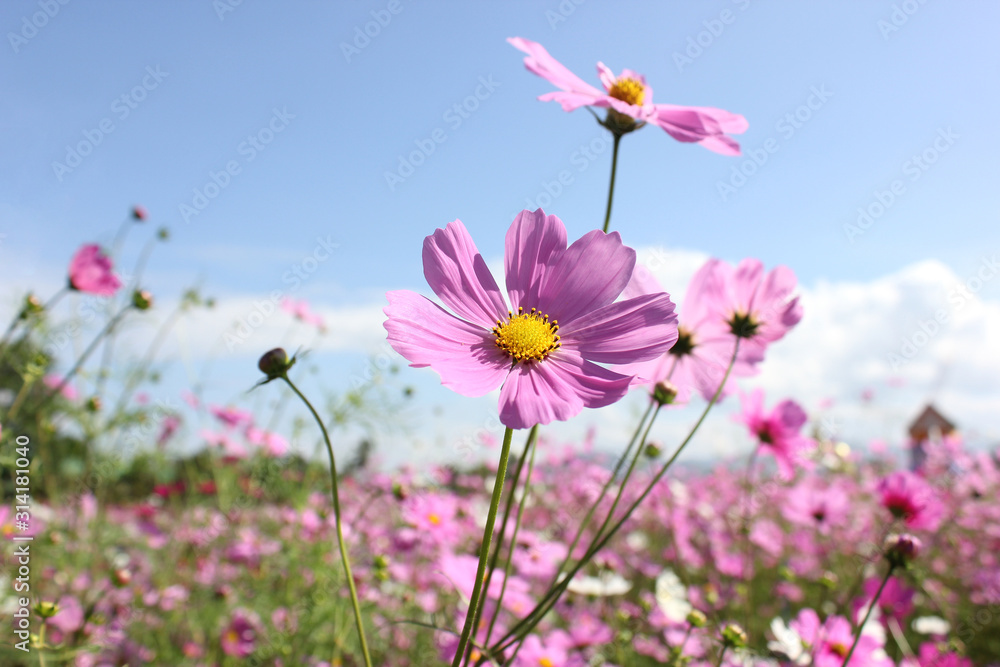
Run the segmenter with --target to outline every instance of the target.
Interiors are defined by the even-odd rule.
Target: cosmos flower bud
[[[99,396],[91,396],[87,401],[85,406],[88,411],[94,413],[99,412],[102,406],[102,402]]]
[[[19,319],[25,319],[30,316],[44,312],[44,306],[38,298],[32,294],[28,294],[25,298],[22,308],[19,314]]]
[[[392,493],[394,497],[398,500],[404,500],[408,495],[406,489],[398,482],[393,482],[392,489]]]
[[[289,360],[287,354],[283,348],[274,348],[263,355],[258,362],[258,368],[271,380],[277,378],[283,377],[294,364],[294,359]]]
[[[134,220],[141,222],[147,220],[148,214],[145,208],[139,205],[134,205],[131,211],[131,215]]]
[[[157,232],[157,238],[162,241],[165,241],[169,239],[170,235],[168,228],[164,227],[160,227]]]
[[[891,534],[886,537],[884,544],[884,550],[885,556],[892,568],[905,567],[918,555],[922,545],[920,539],[912,535],[903,533],[905,534]]]
[[[678,394],[678,388],[667,381],[661,381],[656,384],[653,391],[653,399],[661,406],[673,403]]]
[[[134,290],[132,297],[132,304],[137,310],[142,311],[150,309],[153,303],[153,296],[149,291],[143,290]]]
[[[648,443],[645,448],[644,453],[647,458],[654,459],[658,457],[662,453],[662,449],[657,444],[653,443]]]
[[[745,648],[748,641],[747,633],[737,624],[733,623],[728,623],[722,630],[722,637],[724,646],[731,648]]]
[[[39,616],[46,619],[53,617],[59,610],[57,603],[45,601],[39,601],[34,607],[35,613]]]
[[[707,618],[705,614],[699,610],[694,609],[687,615],[686,619],[690,626],[697,628],[705,627],[707,623]]]

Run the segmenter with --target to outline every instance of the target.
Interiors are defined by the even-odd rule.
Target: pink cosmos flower
[[[148,214],[146,210],[143,206],[139,205],[134,205],[131,211],[131,214],[133,219],[140,222],[144,221],[148,218]]]
[[[314,326],[321,331],[325,331],[326,327],[325,323],[321,316],[312,311],[308,302],[305,299],[297,301],[295,299],[285,296],[281,302],[281,308],[300,321]]]
[[[882,506],[889,510],[897,518],[902,519],[907,527],[915,529],[937,530],[944,513],[944,507],[934,488],[921,477],[909,471],[895,471],[880,481],[878,488]]]
[[[812,448],[813,441],[799,433],[807,420],[806,412],[795,402],[789,399],[780,402],[769,412],[764,411],[764,392],[760,389],[756,389],[748,395],[742,396],[742,414],[736,416],[737,421],[745,423],[751,432],[757,439],[762,450],[770,453],[775,457],[781,476],[787,480],[794,476],[796,464],[803,467],[809,467],[808,462],[803,457],[804,452]]]
[[[221,644],[223,651],[226,655],[243,658],[252,654],[256,647],[256,640],[262,629],[260,621],[256,614],[248,610],[236,609],[228,625],[224,630],[221,639]]]
[[[636,375],[636,382],[654,384],[667,381],[679,390],[674,403],[686,403],[693,391],[699,392],[705,400],[711,400],[721,383],[731,359],[736,339],[713,310],[706,307],[709,302],[703,295],[705,284],[714,268],[709,262],[701,268],[692,279],[680,312],[677,341],[667,353],[651,361],[616,367],[619,372]],[[629,298],[662,292],[662,287],[649,271],[637,268],[623,294]],[[735,390],[735,376],[753,375],[756,371],[751,365],[737,360],[720,396],[720,400]]]
[[[741,261],[735,268],[722,260],[712,259],[707,263],[699,292],[706,308],[722,320],[733,334],[740,338],[739,359],[750,364],[756,364],[763,360],[767,345],[780,339],[802,319],[802,308],[798,297],[791,297],[797,283],[794,273],[786,267],[780,265],[765,275],[763,264],[759,260],[748,258]]]
[[[812,655],[812,666],[817,667],[840,667],[854,641],[854,632],[849,621],[841,616],[830,616],[822,624],[815,610],[807,608],[800,611],[798,617],[790,622],[789,626],[801,639]],[[873,636],[863,633],[847,667],[892,667],[893,663],[885,654],[878,640]]]
[[[210,406],[210,411],[216,418],[230,428],[234,428],[244,424],[251,424],[253,420],[252,413],[233,407]]]
[[[456,317],[428,299],[409,291],[389,291],[385,326],[391,346],[415,367],[431,366],[441,377],[444,385],[466,396],[481,396],[501,386],[499,403],[501,423],[519,429],[571,418],[585,407],[598,408],[614,403],[625,395],[633,377],[609,370],[598,363],[621,364],[652,359],[667,351],[678,338],[673,302],[663,293],[614,302],[627,284],[635,263],[635,251],[623,245],[618,233],[590,232],[567,248],[566,230],[561,220],[540,210],[520,212],[506,235],[505,268],[509,307],[465,227],[458,219],[425,239],[423,253],[424,275],[436,295],[460,317]]]
[[[89,244],[81,247],[73,257],[69,269],[69,281],[71,289],[100,296],[112,296],[121,286],[121,281],[113,272],[111,259],[95,244]]]
[[[55,374],[51,374],[43,377],[43,383],[50,389],[55,389],[59,387],[63,384],[64,377]],[[66,400],[73,401],[77,400],[79,398],[79,394],[72,384],[66,383],[59,392]]]
[[[652,90],[642,75],[626,68],[618,78],[602,62],[597,64],[598,76],[604,88],[602,91],[586,83],[553,58],[540,44],[518,37],[507,39],[514,47],[528,54],[524,61],[528,70],[554,84],[562,92],[552,92],[538,97],[543,101],[558,101],[566,112],[585,106],[609,108],[607,127],[614,132],[619,128],[629,131],[647,123],[660,127],[676,140],[687,143],[697,143],[715,152],[727,155],[740,155],[739,143],[725,135],[744,133],[749,125],[743,116],[713,107],[693,107],[652,103]]]

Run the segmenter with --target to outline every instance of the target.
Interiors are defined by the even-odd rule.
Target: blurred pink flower
[[[74,256],[71,261],[69,269],[69,280],[71,289],[100,296],[112,296],[121,286],[121,281],[113,272],[111,259],[95,244],[89,244],[81,247]]]
[[[811,467],[803,454],[813,446],[813,440],[800,434],[801,429],[808,419],[803,409],[796,402],[787,399],[778,403],[769,413],[764,411],[764,392],[760,389],[756,389],[748,395],[742,395],[742,404],[743,412],[735,418],[746,424],[753,436],[757,438],[761,449],[772,454],[776,460],[781,476],[786,479],[794,477],[796,465],[806,468]]]
[[[937,530],[944,515],[944,507],[934,488],[921,477],[909,471],[895,471],[881,480],[878,489],[882,506],[889,510],[895,518],[902,519],[907,527],[914,529]]]
[[[253,414],[248,411],[241,410],[234,407],[229,407],[211,406],[210,411],[217,419],[224,423],[227,427],[232,428],[238,427],[242,424],[250,424],[253,420]]]
[[[797,281],[793,272],[782,265],[765,274],[763,265],[758,259],[746,258],[734,267],[721,260],[711,259],[703,269],[705,273],[699,286],[699,293],[706,308],[722,321],[731,333],[741,338],[739,358],[750,365],[763,361],[767,345],[780,339],[802,319],[802,307],[797,296],[792,297]]]
[[[694,107],[652,103],[652,90],[642,75],[626,68],[618,78],[602,62],[597,64],[598,75],[605,91],[600,90],[583,81],[555,59],[540,44],[518,37],[506,40],[514,47],[528,54],[524,61],[528,70],[554,84],[562,92],[551,92],[538,97],[543,101],[558,101],[566,112],[585,106],[607,108],[641,123],[648,123],[658,126],[678,141],[688,143],[695,142],[712,151],[727,155],[740,155],[740,146],[726,134],[743,134],[749,125],[743,116],[713,107]]]
[[[695,390],[706,400],[710,400],[717,391],[732,357],[736,339],[713,310],[706,308],[707,301],[703,295],[705,282],[713,268],[712,263],[706,263],[693,277],[681,308],[677,340],[667,353],[653,360],[619,366],[614,370],[636,376],[635,383],[652,384],[668,382],[679,390],[674,403],[686,403]],[[624,297],[630,298],[663,292],[659,283],[645,267],[637,267],[624,291]],[[720,396],[720,400],[735,390],[735,376],[746,376],[756,372],[752,366],[737,360]]]
[[[242,609],[235,609],[229,623],[222,633],[221,642],[223,652],[229,656],[242,658],[251,655],[256,647],[257,638],[262,629],[260,621],[256,614],[250,611]]]
[[[425,239],[423,254],[424,274],[434,293],[462,319],[451,314],[428,299],[410,291],[389,291],[385,326],[391,346],[415,367],[431,366],[441,377],[444,385],[466,396],[481,396],[501,386],[499,406],[501,423],[519,429],[571,418],[585,407],[598,408],[623,398],[632,379],[597,364],[621,364],[652,359],[667,351],[677,338],[674,305],[664,293],[615,302],[627,284],[635,263],[635,252],[622,244],[619,234],[592,231],[567,248],[566,230],[561,220],[540,210],[520,212],[506,236],[505,270],[510,309],[464,225],[458,219]]]
[[[132,218],[137,221],[145,221],[148,217],[147,210],[143,206],[139,205],[134,205],[131,211]]]
[[[822,624],[815,610],[807,608],[801,611],[796,618],[789,623],[789,627],[800,637],[804,645],[812,647],[812,666],[817,667],[840,667],[854,641],[854,631],[849,621],[841,616],[830,616]],[[880,643],[873,636],[863,633],[847,667],[892,667],[893,663],[885,654]]]
[[[76,389],[70,383],[66,383],[59,392],[66,400],[73,401],[77,400],[79,395]],[[63,377],[55,374],[51,374],[43,377],[43,383],[50,389],[55,389],[61,385],[63,381]]]
[[[305,299],[297,301],[295,299],[285,296],[281,302],[281,308],[300,321],[314,326],[322,332],[326,330],[325,323],[321,316],[312,311],[308,302]]]

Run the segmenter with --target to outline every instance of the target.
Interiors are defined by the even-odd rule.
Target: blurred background
[[[29,290],[44,300],[63,286],[70,257],[86,241],[109,246],[134,204],[146,208],[147,220],[134,226],[114,259],[120,271],[154,293],[155,309],[129,321],[116,338],[115,362],[135,364],[188,289],[197,288],[203,304],[179,317],[155,355],[156,382],[142,388],[140,400],[185,411],[182,392],[193,389],[209,404],[242,406],[268,422],[283,394],[274,385],[246,394],[258,378],[257,357],[275,345],[312,350],[297,370],[303,388],[350,412],[352,395],[377,383],[393,419],[347,431],[341,446],[348,450],[375,431],[374,456],[386,465],[431,460],[462,462],[495,457],[487,435],[500,436],[495,395],[473,400],[452,394],[429,369],[411,369],[384,344],[384,292],[403,288],[431,294],[422,277],[421,240],[458,217],[499,277],[505,231],[519,210],[541,207],[565,221],[571,240],[602,224],[611,156],[609,136],[584,109],[569,114],[536,98],[554,87],[523,69],[523,55],[504,40],[515,35],[536,41],[581,78],[597,86],[596,62],[644,73],[658,103],[721,107],[748,118],[741,158],[721,156],[648,127],[623,139],[612,225],[679,303],[692,273],[709,256],[787,265],[797,273],[806,314],[801,324],[771,349],[761,375],[743,384],[766,388],[769,405],[789,396],[804,404],[820,428],[855,447],[903,448],[907,424],[931,401],[977,447],[997,444],[1000,307],[997,153],[995,64],[1000,58],[995,32],[1000,6],[986,2],[765,3],[749,0],[692,3],[562,2],[424,3],[411,1],[263,3],[216,0],[152,3],[13,0],[0,5],[5,42],[0,61],[0,317],[9,322]],[[72,294],[58,303],[46,344],[65,372],[103,325],[107,303]],[[552,439],[578,442],[591,428],[598,447],[618,448],[645,404],[638,394],[613,407],[546,429]],[[750,449],[742,429],[724,414],[739,407],[735,396],[707,424],[685,456],[694,461]],[[692,411],[676,410],[658,424],[653,438],[670,444],[693,420]],[[307,301],[325,327],[298,322],[278,306],[283,298]],[[93,393],[101,378],[86,372],[72,383],[81,398]],[[179,449],[195,450],[205,442],[191,421]],[[289,434],[298,407],[281,407],[279,422]],[[310,430],[291,445],[309,453],[316,441]],[[126,383],[112,376],[107,389],[121,393]]]

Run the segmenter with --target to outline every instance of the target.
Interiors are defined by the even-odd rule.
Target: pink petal
[[[643,265],[637,264],[634,269],[631,277],[622,294],[624,298],[629,299],[650,294],[660,293],[665,291],[650,270]]]
[[[738,311],[744,314],[755,312],[755,299],[764,271],[763,264],[758,260],[751,258],[745,258],[736,268],[735,273],[729,283],[733,290],[732,299],[732,305],[736,307]]]
[[[676,308],[667,294],[661,292],[611,304],[587,314],[573,322],[573,328],[562,337],[563,348],[578,351],[583,358],[602,363],[623,364],[653,359],[667,352],[678,339]]]
[[[514,37],[507,40],[514,47],[528,54],[524,61],[526,68],[533,73],[549,81],[564,91],[596,97],[603,95],[600,91],[582,80],[551,56],[544,47],[537,43],[518,37]]]
[[[599,78],[606,91],[609,91],[616,81],[617,77],[613,73],[613,71],[602,62],[598,62],[596,66]]]
[[[425,239],[423,247],[423,262],[425,278],[436,295],[457,314],[487,329],[492,328],[500,318],[505,317],[508,309],[496,282],[466,229],[460,220],[455,220],[443,230],[439,229]]]
[[[525,210],[518,214],[506,235],[505,265],[506,285],[512,308],[515,313],[520,305],[530,309],[539,303],[539,288],[547,266],[553,259],[566,250],[567,244],[566,228],[558,217],[545,214],[543,210],[539,209],[533,212]]]
[[[606,102],[602,103],[607,97],[603,95],[591,95],[586,93],[562,92],[557,91],[541,95],[538,99],[541,101],[556,101],[560,103],[563,110],[568,112],[584,106],[596,105],[597,106],[606,106]]]
[[[659,126],[680,142],[696,142],[711,150],[725,154],[736,155],[740,153],[739,144],[724,135],[728,132],[739,133],[745,131],[748,125],[743,117],[718,109],[707,107],[688,107],[673,105],[661,104],[655,106],[653,113],[649,116],[648,121]]]
[[[468,396],[481,396],[499,387],[510,368],[510,361],[496,348],[492,334],[455,317],[428,299],[410,291],[403,290],[386,293],[390,305],[383,310],[388,318],[384,324],[390,345],[415,367],[429,366],[441,376],[443,384],[460,394]]]
[[[585,407],[594,408],[606,406],[621,399],[627,392],[631,379],[580,358],[561,349],[543,361],[530,364],[519,363],[514,366],[502,388],[500,399],[500,420],[505,426],[521,429],[558,420],[565,421],[579,413]]]
[[[631,277],[635,263],[636,254],[634,250],[623,245],[617,231],[607,235],[597,229],[585,235],[571,245],[545,274],[539,294],[539,310],[557,320],[560,326],[566,326],[582,315],[612,303],[621,293]]]

